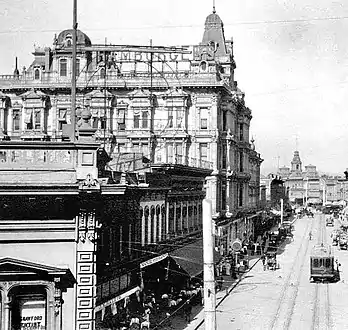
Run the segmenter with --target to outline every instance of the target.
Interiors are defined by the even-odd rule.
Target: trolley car
[[[334,256],[331,250],[331,246],[322,244],[314,246],[310,258],[310,278],[314,281],[320,280],[321,281],[332,281],[336,280],[338,275],[335,269],[335,263]]]

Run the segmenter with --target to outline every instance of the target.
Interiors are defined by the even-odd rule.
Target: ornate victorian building
[[[1,196],[3,207],[0,214],[9,227],[0,226],[1,239],[7,250],[1,248],[0,277],[2,329],[9,329],[10,312],[24,316],[23,308],[12,309],[15,294],[38,297],[44,307],[46,329],[90,329],[96,318],[92,311],[104,313],[106,308],[138,290],[140,269],[164,260],[170,253],[168,246],[181,247],[202,234],[202,199],[206,196],[213,201],[213,215],[217,228],[217,243],[225,252],[235,238],[246,239],[253,235],[253,221],[259,208],[261,158],[249,136],[252,115],[234,78],[233,41],[225,39],[223,24],[215,10],[206,19],[202,42],[190,47],[133,46],[93,44],[87,35],[77,31],[77,114],[78,145],[70,143],[71,130],[72,30],[61,31],[50,47],[35,47],[33,64],[19,72],[17,65],[13,75],[0,75],[0,136],[2,140],[0,155],[2,176],[6,184]],[[25,278],[12,287],[8,282],[8,268],[23,268],[23,274],[35,273],[35,288],[30,290]],[[83,141],[86,134],[86,111],[90,114],[87,119],[97,139],[93,142]],[[63,294],[65,303],[62,322],[59,302]],[[40,254],[40,248],[49,236],[45,254]],[[16,229],[12,233],[29,233],[25,236],[9,235],[10,227]],[[28,222],[21,223],[22,211],[29,216]],[[51,204],[57,213],[50,215]],[[22,183],[29,191],[19,190]],[[14,248],[20,239],[21,248]],[[19,297],[18,306],[25,304]],[[5,205],[9,205],[11,212],[7,211]]]

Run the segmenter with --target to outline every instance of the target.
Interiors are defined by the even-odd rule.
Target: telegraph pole
[[[72,62],[71,95],[71,127],[72,125],[71,134],[71,141],[74,142],[76,141],[76,70],[77,36],[77,0],[73,0],[73,27],[72,40],[73,38],[72,47]]]
[[[281,222],[279,223],[283,224],[283,214],[284,204],[284,200],[282,199],[280,199],[281,211]]]
[[[215,288],[214,265],[214,260],[213,255],[214,248],[213,239],[212,216],[212,204],[210,200],[204,198],[203,203],[203,243],[204,265],[204,300],[205,322],[205,330],[216,330],[216,297]]]

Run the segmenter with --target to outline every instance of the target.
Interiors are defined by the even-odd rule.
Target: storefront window
[[[13,302],[11,322],[11,329],[16,330],[24,330],[28,329],[33,330],[47,330],[46,319],[46,294],[44,293],[44,289],[37,288],[37,289],[29,287],[28,288],[22,287],[17,288],[18,293],[14,293],[13,298]]]

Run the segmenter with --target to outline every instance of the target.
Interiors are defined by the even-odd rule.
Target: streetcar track
[[[290,287],[290,281],[293,275],[294,275],[294,271],[297,267],[300,262],[300,271],[297,277],[297,281],[296,282],[297,286],[296,295],[291,297],[291,301],[296,299],[299,284],[299,280],[301,276],[309,244],[309,240],[307,239],[308,235],[308,229],[309,225],[308,222],[301,240],[301,246],[297,252],[296,257],[295,255],[294,261],[281,291],[280,296],[278,300],[277,309],[269,329],[274,329],[276,324],[279,319],[280,312],[283,305],[283,302],[286,296],[286,295],[293,286],[293,282]],[[292,306],[290,314],[287,315],[286,323],[285,324],[289,327],[291,320],[291,316],[293,312],[294,307]],[[314,219],[312,219],[310,229],[311,231],[314,223]],[[299,258],[303,249],[305,250],[301,258]],[[306,243],[304,245],[302,244],[305,240]]]
[[[330,290],[329,283],[326,283],[326,300],[325,298],[326,305],[325,309],[327,314],[327,321],[328,329],[331,329],[332,327],[331,309],[330,302]]]
[[[318,314],[318,303],[319,287],[319,283],[315,283],[314,298],[313,308],[312,323],[311,330],[319,329],[318,328],[319,319]]]
[[[330,292],[329,283],[315,283],[314,296],[313,308],[312,323],[311,330],[331,329],[332,327],[331,311],[330,304]],[[327,240],[326,234],[325,217],[320,219],[320,234],[318,238],[318,244],[326,244]],[[325,292],[322,291],[325,290]]]
[[[308,248],[309,246],[309,242],[307,242],[307,243],[304,255],[301,264],[300,269],[298,274],[294,292],[292,296],[291,297],[291,304],[289,313],[288,313],[285,325],[285,329],[289,329],[292,321],[292,318],[294,311],[298,294],[299,286],[305,263],[305,258],[307,255]],[[314,221],[314,219],[312,219],[311,228],[311,232],[313,227]],[[319,224],[320,226],[321,219],[320,220]]]

